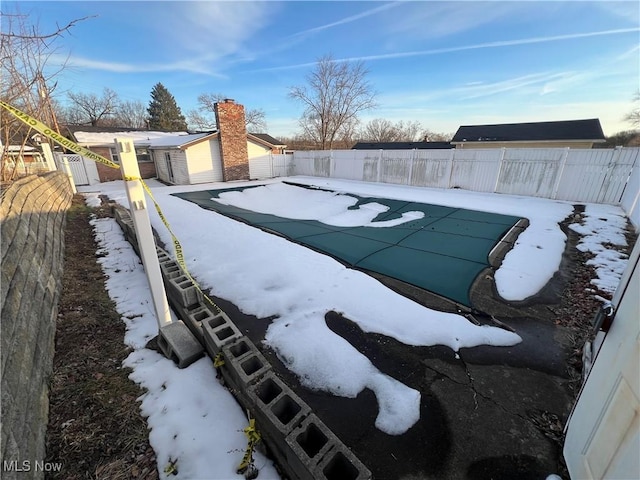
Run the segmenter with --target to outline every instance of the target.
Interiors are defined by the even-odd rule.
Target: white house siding
[[[158,178],[166,182],[178,185],[184,185],[189,184],[189,178],[187,168],[185,152],[176,148],[174,149],[154,149],[153,152]],[[169,177],[169,173],[166,166],[165,155],[167,152],[169,153],[173,172],[173,181]]]
[[[273,174],[271,149],[261,144],[248,140],[247,145],[250,175],[250,179],[261,179],[270,178],[274,176]]]
[[[169,176],[165,162],[164,154],[169,150],[158,150],[154,149],[150,151],[154,162],[156,167],[156,171],[158,179],[166,182],[170,182]]]
[[[271,152],[271,148],[265,146],[261,144],[256,143],[248,139],[247,144],[248,158],[250,159],[267,155]]]
[[[220,155],[218,139],[197,143],[188,147],[183,153],[185,153],[185,164],[188,168],[186,184],[195,184],[222,181],[223,177],[222,164]]]

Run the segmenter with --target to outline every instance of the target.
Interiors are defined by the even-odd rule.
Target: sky
[[[374,391],[380,407],[374,426],[390,435],[400,435],[420,419],[420,393],[378,370],[363,354],[327,327],[323,315],[332,309],[343,313],[367,332],[381,333],[409,345],[447,345],[456,355],[465,356],[459,349],[476,345],[506,346],[528,341],[526,336],[500,328],[475,325],[462,316],[431,310],[393,291],[365,273],[350,269],[332,258],[171,195],[175,192],[227,188],[225,183],[167,187],[154,180],[148,180],[155,197],[182,244],[189,271],[205,289],[236,304],[243,312],[264,318],[273,316],[263,343],[274,349],[305,386],[354,399],[365,387]],[[184,479],[199,478],[231,479],[247,443],[241,431],[248,423],[240,407],[216,380],[212,361],[206,356],[183,370],[145,345],[158,331],[143,268],[113,219],[93,219],[100,261],[107,278],[106,287],[128,329],[123,341],[133,349],[124,364],[133,369],[130,378],[146,389],[141,398],[141,411],[148,421],[150,443],[156,453],[160,478]],[[294,181],[331,189],[343,195],[327,195],[316,209],[309,202],[310,190],[282,184],[281,179],[266,181],[259,194],[234,198],[227,194],[228,201],[242,201],[245,208],[262,209],[266,201],[282,215],[287,215],[285,205],[306,204],[305,213],[321,221],[349,212],[344,196],[352,194],[462,207],[528,217],[530,224],[495,274],[499,293],[514,300],[526,298],[540,290],[539,277],[550,278],[559,266],[566,236],[557,224],[573,210],[571,203],[538,198],[379,184],[297,176]],[[598,275],[592,282],[605,294],[613,294],[628,260],[615,252],[613,245],[626,245],[624,212],[619,206],[586,204],[583,223],[570,226],[581,236],[580,249],[596,254],[592,261]],[[122,180],[80,188],[91,207],[100,205],[100,193],[128,207]],[[271,463],[260,454],[255,455],[261,478],[279,478]],[[151,221],[165,243],[171,244],[171,237],[152,208]],[[168,462],[177,462],[178,474],[174,476],[163,473]],[[203,232],[225,231],[225,235],[203,235]],[[293,206],[289,213],[293,219],[300,212]],[[352,215],[354,221],[360,217],[356,210]],[[237,186],[257,184],[250,181]],[[363,225],[371,220],[361,217]]]
[[[159,81],[173,94],[184,115],[198,107],[197,96],[204,93],[220,93],[252,109],[263,109],[269,135],[288,138],[301,130],[297,124],[304,108],[287,95],[293,86],[303,86],[319,57],[330,55],[337,60],[362,61],[368,71],[367,79],[376,93],[377,107],[360,115],[362,123],[379,117],[393,121],[417,121],[432,132],[453,133],[462,125],[599,118],[606,136],[632,127],[622,119],[633,107],[633,98],[640,85],[640,7],[638,1],[402,1],[380,2],[356,1],[272,1],[254,2],[244,1],[174,2],[168,1],[2,2],[2,13],[21,11],[43,32],[87,16],[56,42],[57,49],[48,60],[52,68],[66,60],[68,65],[59,76],[56,90],[64,104],[67,91],[100,94],[105,86],[115,90],[122,100],[149,102],[152,87]]]

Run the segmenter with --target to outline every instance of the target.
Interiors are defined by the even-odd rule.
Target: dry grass
[[[89,220],[91,214],[104,215],[107,210],[87,208],[81,197],[76,196],[68,214],[65,235],[65,267],[56,333],[54,367],[50,390],[50,407],[47,437],[47,460],[64,464],[61,472],[49,474],[48,479],[157,479],[155,456],[148,442],[148,432],[145,420],[140,415],[138,398],[144,392],[128,378],[130,371],[120,365],[129,352],[123,341],[125,327],[104,287],[104,278],[101,268],[96,262],[96,246]]]

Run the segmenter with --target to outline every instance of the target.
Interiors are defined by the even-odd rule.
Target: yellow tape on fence
[[[0,100],[0,106],[4,108],[20,120],[43,135],[69,150],[114,169],[120,169],[120,165],[115,163],[64,137],[50,128],[46,125],[38,120],[7,103]],[[184,258],[183,248],[181,244],[171,228],[168,221],[162,211],[160,206],[155,199],[149,187],[143,179],[129,176],[124,176],[125,181],[139,180],[152,201],[157,212],[161,220],[171,236],[173,244],[176,260],[179,265],[187,276],[210,304],[219,310],[221,310],[200,288],[198,284],[188,271]]]
[[[59,144],[65,148],[92,160],[106,165],[112,168],[119,169],[119,165],[91,151],[64,137],[50,128],[45,124],[3,101],[0,101],[0,105],[26,124],[35,130]]]

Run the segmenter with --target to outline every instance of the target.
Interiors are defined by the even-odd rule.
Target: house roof
[[[286,144],[282,143],[280,140],[276,139],[268,134],[264,133],[248,133],[249,137],[254,137],[264,143],[266,143],[273,147],[286,147]]]
[[[193,143],[216,137],[217,131],[202,132],[190,134],[186,132],[156,131],[137,129],[127,129],[111,127],[69,126],[68,130],[73,136],[76,142],[84,146],[112,146],[115,137],[132,139],[137,146],[146,146],[150,148],[183,148]],[[271,147],[287,147],[282,142],[265,133],[248,133],[248,138]]]
[[[162,136],[147,140],[135,141],[134,144],[142,146],[147,146],[152,149],[156,148],[160,149],[165,148],[185,148],[190,145],[216,137],[218,134],[217,130],[210,132],[204,132],[193,134]]]
[[[599,119],[586,119],[580,120],[540,122],[461,126],[452,139],[453,144],[469,142],[500,142],[523,141],[581,141],[604,142],[605,138]]]
[[[112,146],[115,138],[123,138],[130,139],[137,143],[149,142],[154,139],[165,137],[186,136],[188,132],[176,132],[156,131],[127,129],[107,127],[79,127],[79,130],[69,129],[77,143],[86,146]]]
[[[418,142],[358,142],[351,148],[357,150],[383,150],[387,149],[391,150],[418,149],[450,149],[455,147],[449,142],[427,142],[422,141]]]

